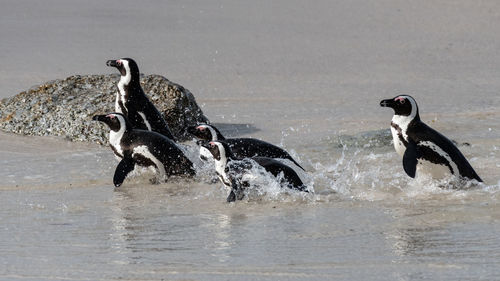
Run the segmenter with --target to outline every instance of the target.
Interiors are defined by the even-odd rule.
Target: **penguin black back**
[[[408,135],[417,143],[426,144],[419,147],[420,154],[427,160],[433,163],[438,164],[445,165],[452,171],[455,169],[454,164],[458,170],[460,176],[476,180],[482,183],[482,180],[461,152],[451,140],[422,122],[414,122],[408,128]],[[451,158],[451,162],[442,156],[445,155],[437,149],[439,148]],[[434,146],[429,144],[436,144]]]
[[[283,177],[282,182],[287,184],[289,188],[294,189],[301,191],[307,191],[306,187],[300,178],[294,170],[290,167],[272,158],[264,157],[254,157],[250,159],[255,161],[267,171],[277,177],[282,173]]]

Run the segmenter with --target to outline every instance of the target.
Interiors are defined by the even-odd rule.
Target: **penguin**
[[[169,138],[174,141],[176,140],[162,115],[145,94],[140,84],[140,73],[136,62],[130,58],[123,58],[116,60],[108,60],[106,64],[108,66],[117,68],[122,76],[117,84],[118,88],[115,103],[115,111],[126,116],[130,122],[133,128],[153,131],[161,134]]]
[[[207,124],[201,124],[197,126],[188,128],[188,132],[202,141],[197,144],[209,141],[214,141],[221,140],[226,142],[229,146],[233,154],[238,158],[264,157],[288,159],[301,169],[305,169],[295,161],[288,152],[281,148],[270,143],[260,140],[252,138],[234,138],[226,139],[215,126]],[[200,147],[200,154],[203,160],[203,147]]]
[[[156,132],[138,129],[134,129],[126,117],[120,113],[111,113],[106,115],[97,115],[93,117],[93,120],[102,122],[108,125],[110,129],[109,140],[110,145],[115,154],[121,158],[121,160],[116,168],[113,179],[114,186],[118,187],[122,184],[128,174],[134,169],[135,165],[147,167],[153,166],[157,171],[159,180],[167,180],[170,175],[179,175],[194,176],[196,173],[192,163],[172,140]]]
[[[417,170],[418,165],[419,171],[428,172],[436,179],[442,178],[450,174],[460,179],[467,179],[482,182],[481,179],[457,147],[447,138],[421,121],[417,104],[413,97],[406,95],[399,95],[394,98],[382,100],[379,104],[383,107],[390,107],[395,111],[391,124],[391,130],[395,149],[398,154],[403,157],[403,168],[407,175],[414,178]]]
[[[215,166],[216,172],[219,178],[224,185],[229,188],[230,192],[226,202],[232,202],[243,199],[245,188],[249,187],[249,182],[244,179],[244,175],[249,174],[252,168],[260,166],[275,177],[282,175],[280,184],[292,189],[308,192],[307,188],[294,170],[288,166],[272,158],[266,157],[256,157],[240,159],[233,154],[229,145],[226,141],[217,141],[204,142],[202,146],[208,150],[212,155],[215,161]]]

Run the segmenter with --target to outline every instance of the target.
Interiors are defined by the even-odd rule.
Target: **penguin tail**
[[[291,157],[286,158],[291,161],[297,166],[304,171],[306,170]]]

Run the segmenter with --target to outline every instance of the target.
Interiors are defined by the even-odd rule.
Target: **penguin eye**
[[[406,100],[402,98],[403,99],[399,99],[400,104],[405,104],[405,102]]]
[[[116,62],[119,67],[122,63],[121,62],[121,61],[122,60],[117,60]]]

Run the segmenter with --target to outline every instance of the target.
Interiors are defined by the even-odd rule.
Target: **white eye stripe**
[[[416,102],[412,97],[405,95],[400,95],[402,96],[398,96],[395,100],[402,99],[408,100],[411,104],[411,112],[409,116],[401,115],[397,115],[395,114],[392,119],[392,122],[397,125],[398,125],[401,130],[401,134],[403,138],[407,141],[408,139],[407,130],[410,123],[416,116],[418,112],[418,108]],[[395,146],[399,140],[395,130],[391,129],[392,132],[393,130],[393,135]],[[398,148],[395,149],[398,150]]]
[[[219,151],[220,158],[219,160],[214,158],[215,162],[215,167],[216,171],[220,176],[221,181],[225,184],[230,182],[228,177],[225,171],[225,168],[227,164],[227,160],[225,150],[222,144],[217,142],[210,142],[211,145],[215,145],[218,147]]]
[[[210,126],[205,126],[210,130],[211,136],[212,134],[211,139],[213,140],[217,140],[217,134],[214,129]]]
[[[220,153],[222,158],[225,158],[225,150],[222,144],[217,142],[215,144],[217,145],[219,152]]]

